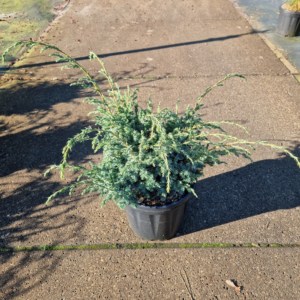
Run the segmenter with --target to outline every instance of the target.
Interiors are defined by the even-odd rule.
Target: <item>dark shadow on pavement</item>
[[[196,185],[196,191],[198,198],[192,197],[188,204],[187,211],[180,235],[184,235],[210,228],[273,211],[280,210],[292,209],[300,206],[300,171],[295,162],[288,157],[272,160],[265,160],[253,163],[239,169],[208,178],[203,177]],[[293,155],[300,156],[300,148],[298,144],[293,151]]]
[[[9,300],[22,298],[31,290],[36,289],[38,290],[40,286],[47,282],[48,278],[51,277],[61,261],[60,257],[53,257],[53,253],[47,252],[38,253],[38,255],[33,257],[31,252],[18,253],[12,252],[7,252],[3,253],[0,253],[0,266],[6,266],[6,270],[1,270],[0,283],[0,294],[1,300]],[[64,253],[64,258],[70,256],[70,252],[68,253]],[[31,264],[34,264],[39,267],[32,268]],[[30,270],[27,266],[31,266]],[[11,264],[8,266],[8,261]]]
[[[70,87],[69,83],[62,82],[54,85],[50,82],[40,82],[33,85],[27,82],[18,82],[0,93],[1,100],[0,115],[5,116],[7,121],[0,123],[0,153],[5,152],[0,158],[0,246],[3,247],[15,243],[19,244],[28,243],[28,239],[33,237],[42,232],[55,235],[52,243],[63,244],[67,240],[74,238],[74,232],[78,232],[85,227],[86,219],[81,216],[72,216],[66,217],[65,214],[76,209],[78,202],[81,198],[75,196],[65,202],[59,197],[49,206],[44,205],[47,197],[62,186],[62,182],[51,180],[53,173],[44,179],[43,174],[50,165],[60,163],[62,156],[61,152],[68,139],[80,132],[82,128],[89,125],[83,107],[89,106],[87,111],[91,111],[94,107],[73,100],[93,95],[83,90],[79,87]],[[17,264],[12,263],[17,257],[16,253],[0,253],[0,299],[13,299],[21,297],[29,291],[46,281],[59,262],[57,258],[51,259],[52,254],[45,252],[38,256],[39,269],[33,270],[27,267],[33,263],[31,253],[27,252],[19,260]],[[86,156],[94,152],[88,143],[76,144],[76,151],[72,152],[70,159],[82,164],[87,163]],[[63,236],[58,233],[69,226],[73,226],[73,232]],[[60,209],[51,214],[51,205],[55,205]],[[58,111],[56,105],[64,105],[62,111]],[[84,205],[92,200],[87,198],[80,204]],[[39,277],[38,281],[33,282],[29,279]],[[13,183],[9,180],[17,180],[17,187]],[[61,223],[56,221],[61,217]],[[19,225],[11,227],[14,223]],[[20,175],[14,175],[20,171]]]

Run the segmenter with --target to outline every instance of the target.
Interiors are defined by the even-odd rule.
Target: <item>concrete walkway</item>
[[[253,154],[254,165],[234,157],[227,157],[228,165],[205,169],[205,176],[196,186],[197,198],[191,198],[183,225],[176,237],[166,243],[215,243],[214,248],[161,249],[67,250],[36,252],[1,252],[0,299],[273,299],[299,299],[299,248],[290,246],[300,243],[299,217],[300,173],[293,161],[283,155],[264,148],[258,148]],[[176,100],[180,98],[180,112],[196,101],[203,91],[229,73],[241,73],[247,77],[248,83],[235,78],[207,96],[202,112],[205,120],[223,120],[240,123],[249,129],[250,135],[246,136],[236,127],[229,132],[251,140],[265,140],[287,147],[299,156],[299,104],[300,86],[298,81],[236,10],[228,0],[204,1],[144,1],[126,3],[118,0],[93,2],[85,1],[71,1],[65,14],[52,28],[44,40],[65,50],[96,77],[99,67],[87,59],[90,49],[103,57],[108,73],[119,78],[118,83],[122,89],[129,85],[140,89],[139,100],[144,105],[150,92],[155,107],[161,102],[161,106],[175,108]],[[6,76],[12,80],[1,84],[0,133],[0,169],[0,237],[1,249],[18,246],[118,244],[147,243],[133,234],[128,226],[125,213],[109,202],[103,209],[97,195],[80,196],[78,191],[72,197],[62,196],[45,207],[46,199],[52,192],[75,178],[71,173],[64,182],[59,180],[59,174],[54,172],[47,178],[41,177],[46,169],[61,160],[61,150],[68,139],[90,123],[88,113],[93,108],[81,102],[89,93],[76,87],[69,86],[73,79],[83,75],[74,70],[59,71],[61,66],[48,57],[48,53],[39,54],[39,49],[34,49],[24,56]],[[94,155],[87,143],[76,146],[69,160],[85,165],[90,160],[97,162],[102,154]],[[284,247],[259,247],[263,244],[284,244]],[[240,287],[240,291],[225,283],[230,280]],[[237,247],[222,249],[220,244],[229,243]],[[239,247],[249,243],[253,248]],[[102,82],[101,87],[106,91],[107,85]]]

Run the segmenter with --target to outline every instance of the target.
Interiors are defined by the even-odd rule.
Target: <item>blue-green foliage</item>
[[[71,170],[83,170],[77,185],[82,184],[88,185],[83,193],[97,191],[100,195],[105,197],[102,203],[112,200],[122,209],[127,205],[136,206],[140,197],[149,198],[152,193],[165,197],[171,191],[185,191],[194,192],[191,186],[202,176],[202,171],[206,164],[212,165],[221,163],[218,156],[228,154],[228,151],[211,150],[208,146],[217,145],[209,141],[203,130],[216,129],[222,130],[217,126],[203,121],[197,112],[202,104],[197,105],[196,109],[187,108],[182,117],[168,109],[153,111],[150,97],[146,109],[141,108],[138,104],[137,97],[138,89],[130,91],[130,87],[124,94],[103,69],[101,73],[109,80],[111,87],[107,97],[102,94],[102,99],[90,98],[84,100],[95,106],[94,113],[95,126],[83,130],[79,135],[69,140],[64,150],[64,159],[61,165],[55,167],[62,170],[66,167],[71,167]],[[78,142],[84,141],[91,139],[93,148],[96,152],[102,148],[103,156],[102,162],[97,165],[90,163],[90,169],[66,165],[66,160],[69,150]],[[96,136],[92,138],[88,135],[96,131]],[[239,155],[241,151],[233,149],[229,149]],[[80,84],[87,79],[83,78],[75,84]],[[72,193],[75,185],[69,189]]]
[[[250,151],[238,145],[246,145],[253,149],[253,145],[265,145],[286,153],[292,157],[300,167],[298,158],[284,148],[262,142],[251,142],[228,135],[219,125],[226,124],[237,126],[247,131],[243,126],[229,122],[206,122],[202,120],[198,112],[202,105],[202,99],[215,87],[222,86],[222,82],[231,77],[244,77],[236,74],[230,74],[213,86],[206,89],[196,102],[194,108],[187,107],[183,115],[178,115],[178,102],[175,113],[168,108],[161,110],[159,106],[154,113],[150,96],[146,110],[140,107],[137,100],[137,89],[131,91],[129,87],[127,91],[122,94],[118,86],[107,73],[102,62],[94,53],[90,52],[90,60],[96,59],[102,66],[100,73],[107,79],[111,87],[106,97],[101,91],[99,86],[86,70],[65,53],[56,47],[41,43],[28,41],[24,42],[17,42],[14,46],[24,44],[31,48],[39,44],[44,47],[41,51],[52,49],[59,52],[49,55],[58,57],[58,62],[68,62],[64,67],[79,68],[87,75],[72,84],[91,89],[98,94],[99,98],[90,97],[84,100],[95,106],[93,112],[95,125],[87,128],[68,141],[63,150],[63,159],[61,164],[52,166],[45,174],[49,173],[52,169],[59,169],[63,178],[65,168],[81,172],[77,182],[56,192],[48,198],[47,203],[58,194],[67,190],[71,194],[77,186],[84,185],[83,194],[97,191],[101,197],[105,196],[102,202],[103,206],[107,201],[112,200],[122,209],[127,205],[137,206],[138,201],[141,197],[148,198],[154,195],[166,197],[168,193],[175,191],[180,193],[186,191],[195,193],[192,187],[198,178],[203,176],[203,170],[206,165],[212,166],[221,163],[220,156],[233,154],[237,156],[241,155],[250,160]],[[103,159],[97,166],[90,162],[90,169],[82,166],[72,166],[67,163],[68,154],[77,142],[82,142],[90,139],[95,152],[103,149]],[[3,55],[3,59],[8,51],[13,47],[10,47]]]

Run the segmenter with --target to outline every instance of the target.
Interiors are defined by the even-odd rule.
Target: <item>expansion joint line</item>
[[[33,246],[27,246],[5,247],[0,247],[0,252],[5,252],[44,251],[67,250],[98,250],[121,249],[130,249],[134,250],[151,249],[185,249],[218,248],[289,248],[300,247],[300,244],[284,244],[274,243],[270,244],[262,243],[254,244],[256,243],[233,244],[229,243],[211,243],[213,244],[205,243],[137,243],[135,244],[116,244],[74,245],[55,245]]]

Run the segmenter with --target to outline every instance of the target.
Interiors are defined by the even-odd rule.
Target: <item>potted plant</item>
[[[290,37],[299,36],[300,30],[300,0],[290,0],[289,3],[286,3],[280,7],[280,13],[276,31],[278,34],[286,37]]]
[[[79,85],[85,88],[91,89],[97,94],[98,98],[90,97],[83,100],[95,105],[93,121],[95,125],[84,128],[81,132],[69,140],[63,150],[63,158],[61,164],[52,166],[45,174],[46,176],[52,169],[59,169],[63,179],[65,169],[81,172],[76,182],[57,191],[48,198],[47,203],[58,194],[69,190],[70,196],[76,187],[83,185],[85,187],[82,194],[96,192],[103,198],[102,205],[112,199],[121,209],[125,209],[132,230],[141,237],[150,240],[162,240],[171,238],[177,231],[182,220],[186,204],[192,193],[197,198],[194,188],[198,178],[203,177],[203,170],[206,165],[212,166],[222,163],[220,156],[228,155],[243,156],[251,161],[251,154],[248,148],[253,149],[255,145],[267,146],[279,151],[283,151],[295,160],[300,168],[300,163],[297,157],[286,149],[263,141],[251,142],[230,135],[220,127],[224,124],[236,126],[248,132],[243,126],[229,122],[209,122],[202,120],[199,111],[202,105],[203,98],[216,87],[221,86],[224,81],[232,77],[245,77],[235,74],[230,74],[206,90],[198,99],[193,107],[188,106],[182,115],[178,115],[178,101],[174,112],[167,108],[153,111],[150,97],[146,108],[140,107],[137,100],[137,89],[131,92],[129,86],[127,92],[122,94],[118,86],[107,73],[102,62],[95,53],[90,52],[90,59],[98,61],[102,68],[99,72],[106,78],[111,88],[106,95],[101,90],[98,84],[84,68],[68,55],[56,47],[47,44],[29,41],[19,42],[7,49],[3,55],[3,60],[10,49],[19,45],[25,45],[31,48],[38,45],[44,46],[41,52],[48,49],[56,50],[49,55],[58,57],[57,62],[68,62],[63,68],[80,68],[86,75],[70,85]],[[89,167],[69,165],[67,161],[69,152],[77,142],[82,142],[91,140],[93,151],[103,150],[102,162],[96,165],[91,162]]]

